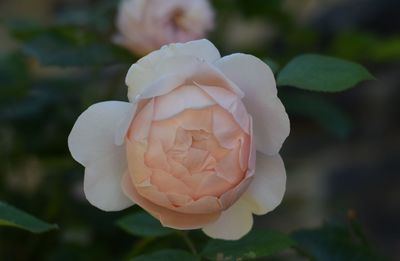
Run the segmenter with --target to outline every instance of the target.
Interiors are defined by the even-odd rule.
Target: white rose
[[[136,203],[155,217],[165,226],[180,229],[193,229],[202,228],[205,233],[213,238],[238,239],[250,231],[253,221],[252,214],[262,215],[274,209],[281,201],[284,194],[286,178],[284,164],[278,152],[289,133],[289,120],[284,108],[278,97],[274,76],[269,67],[256,57],[244,54],[237,54],[221,57],[214,45],[205,39],[181,44],[171,44],[142,58],[130,68],[126,80],[129,89],[128,96],[130,102],[109,101],[96,104],[87,109],[78,119],[69,136],[69,147],[73,157],[85,167],[84,191],[89,202],[101,209],[108,211],[122,210]]]

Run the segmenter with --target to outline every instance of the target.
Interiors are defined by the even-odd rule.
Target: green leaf
[[[33,216],[10,205],[4,202],[0,201],[0,226],[7,226],[16,227],[22,229],[27,230],[34,233],[41,233],[46,232],[53,229],[58,229],[58,226],[54,224],[49,224],[40,220]]]
[[[286,85],[296,87],[302,89],[314,91],[334,92],[341,91],[351,88],[361,81],[374,79],[374,77],[362,66],[356,63],[336,58],[312,54],[307,54],[296,57],[291,61],[282,69],[277,78],[277,84],[281,86]]]
[[[205,257],[211,260],[227,260],[252,259],[271,255],[292,246],[294,243],[292,239],[286,235],[281,233],[263,229],[258,229],[252,231],[241,239],[236,241],[226,241],[213,239],[208,242],[201,254]]]
[[[149,254],[140,256],[137,257],[132,259],[131,261],[200,261],[200,257],[194,255],[182,250],[166,249]]]
[[[117,223],[118,226],[127,232],[133,235],[140,236],[165,236],[174,233],[174,230],[169,228],[163,227],[160,222],[146,212],[139,212],[124,217],[118,220]]]
[[[372,261],[385,260],[382,258],[377,256],[368,246],[364,244],[357,238],[354,235],[346,226],[340,225],[326,224],[320,228],[296,231],[292,236],[297,242],[299,252],[305,254],[314,260],[323,261],[340,261],[344,260],[349,261]]]
[[[279,95],[288,113],[309,118],[317,122],[322,128],[339,138],[345,138],[349,136],[353,128],[353,125],[351,120],[341,108],[328,100],[320,96],[311,95],[296,93],[281,93]]]

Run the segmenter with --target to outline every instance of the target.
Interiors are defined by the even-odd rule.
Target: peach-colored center
[[[223,210],[234,202],[220,200],[223,195],[238,186],[245,177],[247,173],[250,150],[250,136],[238,124],[232,115],[219,105],[212,102],[211,98],[204,94],[205,100],[203,108],[186,108],[174,115],[165,119],[157,119],[169,112],[165,102],[169,97],[160,97],[152,98],[141,110],[135,118],[128,132],[127,141],[127,153],[129,173],[136,191],[143,197],[154,204],[182,213],[211,213]],[[172,93],[164,96],[177,94]],[[168,104],[169,107],[175,104]],[[179,89],[175,92],[183,91]]]

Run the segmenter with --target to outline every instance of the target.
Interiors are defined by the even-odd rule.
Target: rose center
[[[204,130],[186,130],[182,128],[179,128],[176,134],[174,147],[166,153],[168,158],[181,163],[188,171],[192,175],[198,173],[204,173],[215,172],[215,169],[218,159],[226,155],[227,151],[219,146],[218,142],[214,135]],[[220,149],[219,153],[212,153],[216,152],[216,148]]]
[[[212,105],[201,109],[187,109],[166,119],[154,120],[147,125],[140,121],[141,114],[138,115],[131,130],[134,140],[136,135],[138,140],[143,134],[138,130],[143,130],[144,133],[148,132],[146,140],[141,143],[133,141],[131,154],[130,166],[143,164],[143,172],[132,173],[139,192],[154,201],[153,193],[160,193],[172,200],[174,205],[183,205],[204,197],[219,197],[239,184],[243,179],[247,169],[246,159],[248,158],[248,137],[233,120],[231,115],[218,105]],[[133,154],[141,148],[143,149],[143,160],[137,159]],[[157,100],[154,106],[157,110],[164,104]],[[166,203],[160,202],[156,204],[169,205]],[[179,194],[180,201],[175,200]],[[160,116],[155,114],[155,118]]]

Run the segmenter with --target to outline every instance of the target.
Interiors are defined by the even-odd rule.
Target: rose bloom
[[[142,55],[158,49],[165,44],[180,42],[185,42],[205,37],[206,32],[212,29],[214,24],[214,14],[208,0],[122,0],[118,10],[116,25],[119,33],[114,39],[116,43],[125,47],[137,54]]]
[[[252,214],[262,215],[272,210],[281,202],[285,189],[286,178],[284,165],[278,153],[289,132],[289,120],[284,108],[278,97],[274,75],[266,64],[254,56],[243,54],[237,54],[221,57],[214,45],[207,40],[198,40],[182,44],[171,44],[151,53],[132,65],[126,77],[129,102],[109,101],[95,104],[80,115],[71,132],[68,142],[73,158],[85,166],[84,191],[90,203],[104,211],[118,211],[137,204],[160,221],[164,226],[184,230],[201,228],[210,237],[224,239],[238,239],[250,231],[253,221]]]

